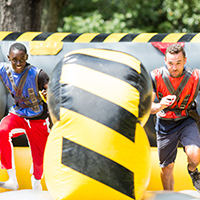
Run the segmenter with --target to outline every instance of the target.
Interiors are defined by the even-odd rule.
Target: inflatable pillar
[[[48,89],[48,102],[50,114],[54,124],[47,143],[45,154],[44,166],[46,183],[49,191],[55,199],[59,200],[64,199],[72,200],[76,199],[89,200],[117,200],[140,199],[147,188],[150,176],[150,149],[149,142],[143,127],[149,116],[152,98],[152,86],[149,76],[141,62],[131,55],[121,52],[103,49],[82,49],[71,52],[65,56],[55,68],[51,77]]]

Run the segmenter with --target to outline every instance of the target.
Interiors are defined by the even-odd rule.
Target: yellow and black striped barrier
[[[31,32],[9,32],[3,31],[5,32],[0,32],[0,41],[20,41],[18,42],[38,41],[69,42],[81,43],[100,42],[108,43],[117,42],[140,42],[144,43],[149,42],[164,42],[168,43],[169,42],[173,43],[178,42],[200,42],[200,33],[142,33],[138,34],[122,33],[112,33],[108,34],[96,33],[84,33],[80,34],[70,33],[53,33]]]
[[[4,32],[0,32],[0,41],[8,41],[25,42],[29,42],[30,48],[30,55],[55,55],[59,53],[62,49],[65,42],[69,43],[115,43],[122,42],[141,43],[160,42],[165,43],[188,42],[195,43],[200,41],[200,33],[165,33],[161,34],[155,33],[142,33],[138,34],[122,33],[112,33],[108,34],[96,33],[84,33],[80,34],[68,33],[53,33],[31,32],[14,32],[6,31]]]
[[[150,79],[144,67],[139,60],[128,54],[117,51],[102,49],[95,49],[91,48],[73,51],[66,55],[56,67],[51,77],[48,89],[48,99],[49,110],[54,124],[47,143],[45,157],[45,177],[47,186],[49,191],[55,199],[65,199],[72,200],[76,199],[89,200],[96,200],[111,199],[116,200],[141,199],[144,192],[147,188],[150,176],[150,148],[148,139],[143,127],[147,120],[150,112],[152,93],[152,87]]]

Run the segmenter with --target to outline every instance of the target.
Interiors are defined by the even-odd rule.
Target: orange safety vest
[[[199,71],[198,69],[186,68],[185,69],[180,77],[176,77],[176,78],[170,76],[168,71],[166,67],[165,66],[160,68],[156,69],[151,72],[152,80],[155,86],[156,90],[156,94],[159,101],[160,102],[162,98],[163,97],[169,95],[176,95],[176,101],[170,106],[164,109],[157,113],[157,117],[167,120],[177,120],[185,118],[188,116],[188,112],[192,105],[198,93],[199,89]]]

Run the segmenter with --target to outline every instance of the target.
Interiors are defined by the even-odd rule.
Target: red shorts
[[[11,169],[15,167],[14,165],[13,158],[13,146],[11,140],[11,138],[17,137],[23,134],[26,134],[29,144],[31,151],[33,163],[33,175],[34,175],[36,179],[41,179],[41,178],[43,174],[43,160],[45,147],[46,143],[49,133],[49,121],[48,119],[44,120],[43,119],[39,120],[35,120],[27,119],[20,117],[17,115],[11,113],[2,119],[0,126],[0,143],[1,161],[2,167],[6,168],[7,169]]]

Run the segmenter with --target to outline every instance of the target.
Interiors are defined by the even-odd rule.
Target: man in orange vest
[[[157,136],[157,142],[161,171],[161,178],[164,190],[174,190],[174,181],[173,174],[174,164],[177,153],[177,147],[179,142],[182,144],[188,160],[188,171],[196,190],[200,192],[200,174],[197,167],[200,162],[200,138],[197,124],[190,114],[190,110],[197,115],[195,99],[199,90],[199,70],[185,67],[186,61],[187,59],[183,47],[178,44],[172,44],[167,49],[165,53],[165,66],[154,70],[150,74],[153,85],[153,99],[151,110],[151,114],[156,114],[157,118],[155,127]],[[154,101],[156,97],[158,101]]]

